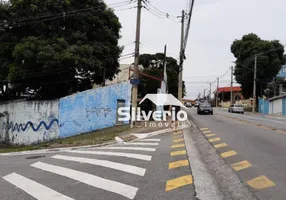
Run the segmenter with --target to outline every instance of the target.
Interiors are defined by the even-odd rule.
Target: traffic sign
[[[139,85],[140,81],[139,79],[130,79],[130,83],[133,85]]]

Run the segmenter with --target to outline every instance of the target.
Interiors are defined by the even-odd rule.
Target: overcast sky
[[[186,81],[187,93],[187,98],[195,98],[200,91],[202,93],[204,88],[209,88],[209,84],[203,82],[212,82],[216,80],[216,77],[223,75],[230,67],[235,59],[230,51],[230,46],[235,39],[239,39],[244,35],[252,32],[257,34],[263,39],[271,40],[275,39],[280,40],[282,44],[286,45],[286,27],[284,23],[286,16],[286,0],[196,0],[193,12],[192,21],[186,55],[187,59],[185,60],[183,73],[184,81]],[[163,51],[164,44],[168,44],[167,55],[176,58],[179,56],[180,38],[180,24],[167,19],[161,19],[153,15],[143,8],[142,16],[141,43],[140,53],[154,53]],[[123,27],[121,31],[122,38],[119,45],[126,45],[123,54],[126,54],[134,52],[135,31],[136,9],[129,9],[131,10],[115,11]],[[186,8],[186,2],[189,0],[149,0],[155,7],[172,15],[180,15],[182,10]],[[222,79],[221,86],[230,86],[230,71]],[[104,0],[108,4],[119,2],[124,0]],[[133,59],[125,59],[120,62],[128,64],[133,62]],[[124,6],[115,9],[128,8],[132,6]],[[213,90],[217,87],[213,84]]]

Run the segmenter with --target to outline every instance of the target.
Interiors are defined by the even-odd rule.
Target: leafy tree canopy
[[[139,64],[143,66],[144,68],[141,72],[163,79],[164,67],[163,65],[164,55],[163,53],[157,53],[155,54],[144,54],[140,55],[139,62]],[[166,65],[168,88],[168,92],[176,97],[178,96],[178,79],[179,67],[177,63],[177,60],[171,57],[166,57]],[[161,84],[162,83],[157,80],[151,79],[147,77],[144,76],[140,76],[139,95],[142,99],[146,94],[151,93],[157,93],[157,89],[160,88]],[[183,82],[183,95],[185,95],[186,94],[185,89],[185,85]]]
[[[268,41],[260,39],[256,34],[250,33],[252,34],[245,35],[239,40],[235,40],[231,46],[231,51],[236,59],[236,66],[234,72],[235,77],[237,81],[242,87],[243,95],[247,98],[252,96],[253,86],[253,79],[254,75],[253,71],[255,54],[257,54],[257,92],[256,96],[262,96],[265,89],[268,83],[272,81],[273,79],[278,73],[282,66],[285,62],[284,53],[284,46],[277,40]]]
[[[5,28],[0,22],[0,80],[2,91],[2,95],[8,95],[7,91],[15,95],[19,93],[31,92],[40,98],[45,99],[61,97],[77,91],[81,91],[91,88],[94,83],[98,84],[102,83],[103,69],[106,69],[106,79],[112,79],[118,71],[119,64],[118,59],[122,51],[122,47],[118,46],[118,41],[120,37],[120,33],[121,25],[117,17],[112,10],[108,8],[104,2],[100,0],[25,0],[10,0],[10,2],[0,4],[0,21],[6,20],[9,28]],[[10,88],[4,92],[3,86]]]

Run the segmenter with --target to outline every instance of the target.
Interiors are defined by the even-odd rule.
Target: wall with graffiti
[[[124,82],[122,83],[108,86],[91,90],[89,90],[70,96],[60,99],[59,114],[59,137],[66,137],[76,135],[82,133],[89,132],[109,127],[116,125],[117,105],[119,101],[125,101],[125,106],[130,107],[131,90],[131,86],[129,82]]]
[[[0,105],[0,141],[3,142],[17,144],[30,144],[43,142],[58,138],[58,115],[59,99],[54,101],[21,101],[6,103]]]

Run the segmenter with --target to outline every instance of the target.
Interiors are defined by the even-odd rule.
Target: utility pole
[[[252,113],[255,113],[256,101],[256,80],[257,66],[257,54],[255,54],[255,58],[254,69],[254,73],[253,88],[253,104]]]
[[[139,77],[138,75],[139,67],[139,59],[140,37],[141,19],[142,0],[138,0],[137,11],[137,16],[136,29],[135,48],[134,68],[134,74],[133,76],[136,81]],[[137,84],[133,84],[132,91],[132,108],[136,109],[135,110],[135,120],[136,122],[137,108],[137,100],[138,90],[138,86]],[[133,128],[133,122],[131,119],[131,128]]]
[[[277,88],[277,79],[275,75],[274,82],[274,97],[275,97],[277,93],[276,94]]]
[[[230,103],[233,104],[233,66],[231,66],[231,87],[230,92],[231,90],[230,99]]]
[[[184,53],[183,50],[184,52],[184,22],[185,16],[185,12],[183,9],[182,13],[182,17],[181,24],[182,22],[181,29],[181,39],[180,56],[180,62],[179,71],[178,82],[179,80],[178,85],[178,99],[181,103],[182,102],[183,90],[182,77],[183,77],[182,73],[183,69]]]
[[[166,61],[166,53],[167,45],[165,45],[164,48],[164,54],[163,67],[165,67]]]
[[[211,91],[212,83],[209,83],[210,85],[209,98],[209,102],[211,99]]]
[[[205,90],[207,89],[204,89],[204,100],[205,98]]]
[[[216,97],[216,107],[218,107],[218,95],[219,81],[219,76],[217,79],[217,84]]]

